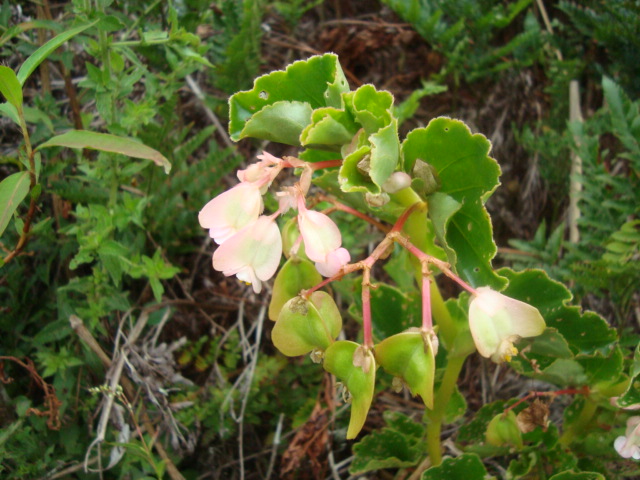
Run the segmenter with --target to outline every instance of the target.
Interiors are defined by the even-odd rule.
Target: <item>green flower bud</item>
[[[523,447],[523,443],[521,431],[518,427],[516,415],[511,409],[507,412],[496,415],[490,422],[487,428],[485,436],[488,443],[494,446],[502,446],[509,445],[515,447],[520,451]]]
[[[300,236],[301,235],[298,226],[297,217],[293,217],[284,224],[281,230],[282,234],[283,252],[286,258],[291,258],[291,250]],[[300,242],[298,249],[294,255],[300,258],[308,259],[305,252],[304,242]]]
[[[412,188],[418,193],[425,197],[434,193],[441,188],[441,182],[434,167],[420,159],[417,159],[412,172],[413,179],[412,184]]]
[[[354,439],[361,430],[365,422],[374,395],[376,362],[370,349],[356,343],[348,341],[336,341],[325,351],[324,360],[324,369],[338,378],[348,390],[351,397],[351,414],[346,439]]]
[[[272,321],[276,321],[284,304],[295,296],[299,295],[302,290],[309,289],[321,282],[322,278],[312,263],[308,260],[295,256],[287,260],[276,276],[274,284],[272,297],[269,306],[268,316]]]
[[[410,329],[410,330],[388,337],[375,347],[375,356],[378,362],[386,372],[404,381],[413,395],[420,395],[427,408],[433,409],[433,395],[435,372],[435,352],[437,348],[437,339],[434,340],[433,332],[425,332],[419,329]]]
[[[321,291],[316,291],[307,299],[297,296],[288,301],[282,308],[272,332],[272,340],[277,349],[285,355],[290,356],[305,355],[315,349],[326,350],[342,330],[342,321],[340,313],[333,299],[328,293]]]

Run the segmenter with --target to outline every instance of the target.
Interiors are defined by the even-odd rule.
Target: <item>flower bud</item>
[[[321,282],[322,278],[312,263],[308,260],[297,257],[291,257],[285,263],[278,273],[275,279],[268,315],[271,320],[276,321],[284,304],[291,299],[300,294],[302,290],[309,289]]]
[[[511,410],[506,412],[496,415],[490,422],[487,428],[485,436],[488,444],[495,446],[502,446],[509,445],[515,447],[519,450],[523,448],[523,444],[522,435],[518,427],[515,413]]]
[[[297,296],[288,301],[282,308],[272,332],[272,340],[277,349],[286,356],[296,356],[308,354],[315,349],[326,350],[339,334],[342,328],[342,321],[340,313],[333,299],[328,293],[321,291],[316,291],[307,299]]]
[[[425,332],[418,329],[410,329],[410,330],[388,337],[375,347],[375,356],[378,362],[386,372],[405,381],[413,395],[420,395],[427,408],[433,408],[433,395],[435,372],[435,357],[437,337],[432,337],[432,332]]]
[[[477,295],[472,299],[469,309],[469,327],[477,349],[482,356],[490,358],[497,363],[510,360],[518,351],[513,344],[522,338],[538,336],[545,330],[546,324],[538,309],[530,305],[506,296],[487,287],[477,288]]]
[[[351,439],[356,437],[364,425],[373,398],[375,381],[376,362],[370,349],[350,341],[336,341],[325,351],[323,367],[326,371],[336,376],[348,390],[351,397],[351,416],[346,438]]]
[[[425,197],[434,193],[439,190],[441,186],[441,182],[434,167],[420,159],[416,159],[412,173],[413,178],[412,182],[412,186],[415,191]]]

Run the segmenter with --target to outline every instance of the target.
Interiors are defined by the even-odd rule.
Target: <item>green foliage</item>
[[[540,54],[542,39],[541,29],[535,17],[529,12],[524,20],[524,30],[512,38],[504,45],[496,46],[494,42],[500,31],[511,25],[532,2],[531,0],[521,0],[497,4],[489,1],[458,0],[454,1],[428,0],[384,0],[384,2],[406,21],[430,44],[433,49],[443,54],[447,60],[439,76],[444,77],[452,75],[456,84],[463,79],[470,82],[492,75],[509,68],[527,66],[532,64]]]

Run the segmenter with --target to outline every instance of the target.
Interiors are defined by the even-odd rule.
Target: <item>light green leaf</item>
[[[368,136],[373,134],[390,123],[393,117],[391,111],[393,103],[393,97],[388,91],[379,91],[372,85],[363,85],[355,91],[345,95],[344,96],[346,107],[352,114],[357,122],[363,127]]]
[[[479,456],[472,453],[466,453],[454,458],[445,458],[440,465],[430,468],[422,474],[421,480],[486,480],[488,473]]]
[[[11,104],[19,111],[22,107],[23,98],[21,85],[14,71],[10,68],[0,64],[0,92],[7,100]]]
[[[7,102],[3,102],[5,103],[0,104],[0,113],[6,116],[12,120],[16,125],[20,125],[20,121],[17,109],[16,110],[15,106]]]
[[[328,149],[339,151],[342,145],[350,143],[353,137],[358,130],[358,126],[348,112],[331,107],[327,107],[314,110],[311,117],[311,123],[305,128],[300,137],[300,141],[302,145],[308,148]]]
[[[163,156],[160,152],[133,139],[109,134],[93,132],[82,130],[72,130],[60,135],[56,136],[39,145],[36,150],[39,150],[46,147],[58,146],[72,148],[85,148],[126,155],[132,157],[151,160],[158,165],[164,167],[165,173],[169,173],[171,169],[171,165],[167,158]]]
[[[36,68],[54,51],[69,39],[91,27],[96,24],[99,20],[96,20],[91,23],[79,26],[58,35],[47,42],[30,55],[20,68],[17,74],[17,77],[21,85],[23,85]]]
[[[271,105],[267,105],[254,115],[247,119],[243,129],[234,140],[249,137],[272,141],[289,145],[300,146],[300,136],[302,132],[311,120],[312,109],[308,103],[293,101],[280,101]]]
[[[249,135],[245,130],[245,123],[265,107],[283,101],[290,101],[309,104],[309,111],[323,107],[328,107],[342,108],[341,94],[349,90],[348,84],[335,54],[327,54],[320,56],[314,56],[304,61],[297,61],[290,65],[283,71],[272,72],[256,79],[252,90],[236,93],[229,99],[230,111],[229,131],[232,139],[236,141]],[[270,130],[270,135],[277,136],[277,125]]]
[[[384,428],[381,430],[372,432],[353,446],[354,458],[349,469],[349,473],[354,475],[386,468],[401,468],[415,466],[419,462],[422,452],[418,441],[414,438],[406,435],[399,431],[389,428]]]
[[[455,265],[457,261],[455,251],[448,244],[446,239],[447,235],[448,224],[451,219],[460,209],[462,205],[452,197],[439,191],[429,196],[428,201],[429,210],[428,215],[432,222],[436,237],[444,249],[451,264]]]
[[[0,234],[1,236],[8,224],[11,217],[19,205],[27,195],[29,191],[30,180],[28,172],[24,171],[12,174],[0,182]]]
[[[387,126],[381,128],[369,137],[372,146],[371,150],[370,169],[369,175],[374,183],[379,188],[371,193],[380,193],[382,186],[389,177],[395,170],[399,160],[400,148],[397,127],[397,120],[393,119]]]
[[[441,192],[450,196],[463,206],[449,220],[446,237],[446,244],[458,254],[453,267],[462,277],[474,286],[486,285],[499,290],[506,284],[505,280],[492,270],[491,261],[497,250],[493,237],[491,222],[484,203],[498,185],[499,167],[495,160],[488,156],[491,144],[484,136],[477,134],[472,135],[467,126],[461,121],[441,117],[431,121],[427,127],[414,130],[407,137],[402,146],[404,157],[404,170],[410,172],[418,158],[434,167],[441,182]]]

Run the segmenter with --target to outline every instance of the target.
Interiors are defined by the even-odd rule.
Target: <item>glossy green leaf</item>
[[[308,260],[295,256],[288,259],[278,272],[274,284],[272,296],[269,306],[268,316],[271,320],[276,321],[284,304],[301,293],[302,289],[309,289],[322,281],[322,277],[317,271],[313,263]]]
[[[43,148],[57,146],[81,149],[85,148],[126,155],[132,157],[151,160],[158,165],[164,167],[165,173],[169,173],[171,165],[167,158],[163,156],[160,152],[133,139],[109,134],[93,132],[82,130],[71,130],[63,134],[53,137],[38,146],[36,150],[39,150]]]
[[[373,398],[375,383],[375,372],[377,368],[373,354],[357,343],[346,341],[335,341],[326,351],[324,357],[324,369],[338,378],[347,388],[351,396],[351,414],[346,439],[354,439],[361,430],[365,422]]]
[[[440,465],[428,469],[421,475],[421,480],[486,480],[488,475],[487,471],[478,455],[471,453],[466,453],[454,458],[446,457]]]
[[[363,145],[346,155],[340,169],[338,178],[342,192],[379,192],[378,188],[372,181],[367,171],[368,167],[364,166],[370,164],[371,158],[371,147],[368,145]]]
[[[10,175],[0,182],[0,236],[4,232],[14,212],[27,195],[29,191],[30,179],[28,172],[24,171]]]
[[[488,154],[490,149],[490,142],[480,134],[472,134],[463,122],[442,117],[431,121],[427,127],[414,130],[407,137],[402,146],[405,171],[411,171],[417,159],[421,159],[435,168],[441,183],[441,192],[448,195],[462,205],[456,213],[450,216],[446,228],[446,243],[458,256],[450,260],[457,272],[466,280],[474,286],[489,286],[499,291],[506,284],[505,280],[492,270],[491,261],[497,250],[493,238],[491,222],[484,204],[498,184],[499,166]]]
[[[352,114],[355,119],[364,129],[367,135],[371,135],[383,128],[389,125],[392,120],[392,113],[393,97],[388,91],[379,91],[372,85],[363,85],[355,91],[344,96],[346,107]]]
[[[435,354],[432,347],[432,341],[428,333],[419,330],[400,333],[387,338],[377,345],[374,350],[377,362],[389,374],[402,379],[409,387],[412,395],[420,395],[427,408],[433,409],[433,395],[435,372]]]
[[[32,53],[22,65],[17,74],[17,78],[22,86],[33,72],[48,56],[69,39],[95,25],[99,20],[92,21],[93,22],[73,28],[58,35],[53,38],[40,47],[33,53]]]
[[[248,137],[256,138],[296,146],[300,146],[300,136],[305,127],[310,123],[311,119],[312,109],[308,103],[296,101],[280,101],[271,105],[267,105],[247,120],[240,135],[236,140]]]
[[[432,222],[436,237],[445,251],[450,263],[456,264],[456,255],[455,250],[451,248],[447,242],[447,235],[448,225],[451,219],[460,209],[462,205],[452,197],[441,192],[437,192],[428,197],[428,213],[429,217]]]
[[[314,110],[311,116],[311,123],[305,128],[300,137],[300,143],[307,148],[330,149],[338,152],[342,146],[351,142],[359,127],[354,121],[352,116],[348,112],[331,107],[327,107]]]
[[[382,186],[395,170],[399,160],[400,148],[397,127],[397,120],[393,119],[389,124],[383,127],[369,137],[372,146],[371,150],[370,169],[369,175],[373,182],[380,189],[371,193],[380,193]]]
[[[342,328],[342,320],[338,309],[333,299],[327,292],[317,291],[312,294],[308,300],[298,295],[284,304],[272,332],[272,340],[277,349],[285,355],[290,356],[305,355],[315,349],[326,350],[340,332]]]
[[[0,64],[0,92],[6,99],[9,103],[19,110],[22,108],[23,97],[22,92],[22,87],[14,71],[10,68]]]
[[[408,436],[399,431],[389,428],[385,428],[367,435],[353,447],[354,457],[349,469],[350,474],[355,475],[387,468],[402,468],[415,466],[420,460],[422,453],[422,447],[416,439]]]
[[[247,121],[260,112],[266,107],[282,101],[289,101],[301,104],[306,104],[309,112],[305,126],[309,123],[311,110],[323,107],[328,107],[342,108],[341,94],[349,90],[348,84],[340,66],[337,55],[331,54],[326,54],[321,56],[314,56],[306,60],[294,62],[283,71],[276,71],[262,76],[256,79],[252,90],[236,93],[229,99],[230,111],[229,131],[232,139],[236,141],[251,135],[245,130]],[[273,125],[271,129],[265,124],[262,130],[262,134],[277,138],[279,125]],[[300,116],[297,111],[295,119],[299,122]]]

